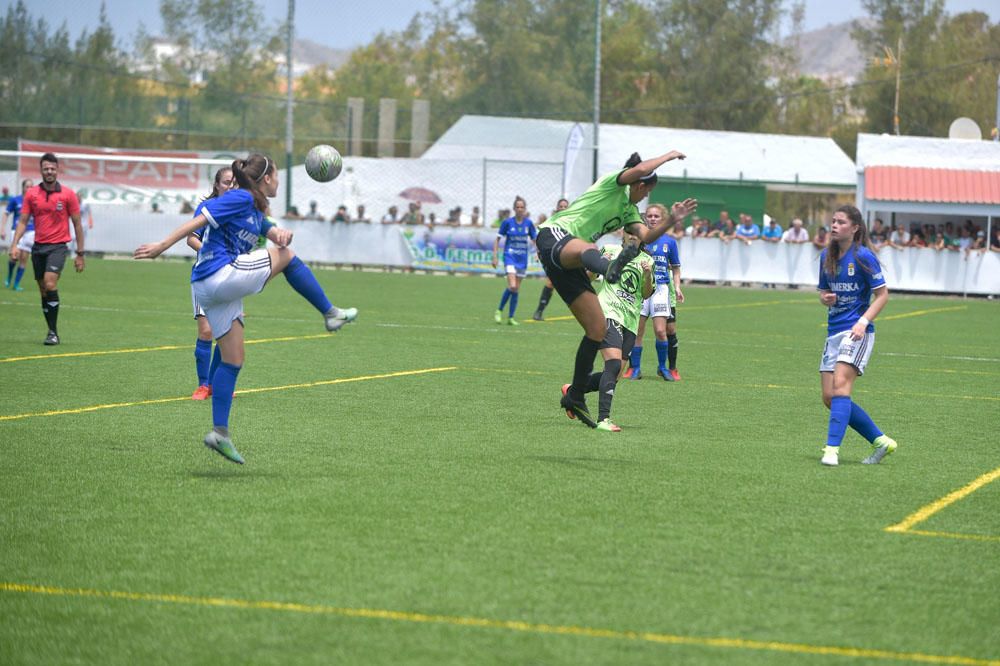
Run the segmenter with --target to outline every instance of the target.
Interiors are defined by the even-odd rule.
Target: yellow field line
[[[188,344],[183,345],[169,345],[140,348],[130,348],[100,351],[74,352],[51,354],[42,354],[27,356],[0,358],[0,363],[7,363],[32,360],[40,360],[64,358],[85,357],[152,352],[174,350],[186,350],[192,347]],[[246,340],[244,344],[249,345],[256,344],[302,340],[312,339],[331,336],[328,333],[302,336],[292,336],[251,340]]]
[[[918,530],[909,529],[899,533],[906,533],[904,534],[931,537],[936,537],[979,541],[1000,542],[1000,536],[984,535],[930,531]]]
[[[901,533],[906,532],[916,525],[925,521],[933,515],[950,505],[964,498],[976,490],[1000,477],[1000,467],[981,476],[959,489],[923,507],[900,522],[885,528],[887,532]]]
[[[430,614],[382,609],[352,608],[273,601],[261,601],[180,595],[80,589],[0,582],[0,591],[31,594],[174,604],[211,607],[337,616],[341,617],[504,630],[527,633],[621,640],[701,647],[764,651],[809,655],[828,655],[873,660],[906,661],[964,666],[1000,666],[1000,660],[974,658],[956,655],[934,655],[915,652],[897,652],[885,650],[815,645],[733,638],[703,637],[561,625],[540,624],[522,621]]]
[[[339,384],[378,379],[399,377],[449,371],[459,369],[456,367],[442,367],[353,377],[278,386],[236,390],[236,395],[242,395]],[[17,420],[35,417],[77,414],[109,409],[184,401],[190,400],[189,396],[176,397],[88,406],[86,407],[9,415],[0,415],[0,422]]]
[[[941,394],[909,391],[896,391],[860,389],[854,389],[854,393],[877,393],[881,395],[901,395],[911,397],[928,397],[948,399],[993,401],[1000,402],[1000,397],[992,396],[984,396]],[[688,382],[693,383],[731,388],[770,389],[807,391],[813,391],[819,388],[777,384],[746,384],[726,382],[700,381],[696,379]]]
[[[883,317],[879,317],[879,321],[884,321],[907,318],[929,314],[944,312],[967,310],[968,306],[956,306],[919,310],[906,313],[897,314]]]

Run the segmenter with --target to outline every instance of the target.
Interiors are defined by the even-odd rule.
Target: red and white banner
[[[33,155],[18,157],[18,171],[21,178],[40,179],[38,154],[53,153],[58,157],[60,166],[59,180],[78,192],[81,202],[100,203],[142,204],[155,201],[164,203],[196,200],[211,190],[214,173],[221,166],[231,163],[234,155],[191,151],[176,151],[133,149],[120,149],[20,140],[19,150]]]

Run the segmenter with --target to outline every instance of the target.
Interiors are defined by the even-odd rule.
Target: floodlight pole
[[[292,207],[292,164],[293,142],[293,106],[294,102],[293,87],[293,71],[292,50],[294,34],[294,18],[295,0],[288,0],[286,59],[287,75],[286,127],[286,138],[285,142],[286,156],[286,202],[285,206],[286,211]]]
[[[996,120],[996,122],[993,134],[994,143],[1000,141],[1000,75],[998,75],[997,86]]]
[[[602,0],[596,0],[595,33],[595,49],[594,60],[595,66],[593,104],[593,158],[592,179],[595,183],[598,177],[600,107],[601,95],[600,91],[601,73],[601,29],[602,17],[601,12]]]
[[[899,119],[899,105],[900,83],[901,74],[902,44],[902,34],[898,37],[896,57],[896,70],[895,93],[893,121],[894,135],[900,136]]]

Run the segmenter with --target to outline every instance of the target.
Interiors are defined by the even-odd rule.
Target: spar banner
[[[416,268],[449,271],[483,273],[504,273],[502,239],[498,256],[498,267],[494,269],[491,262],[496,228],[470,228],[439,226],[432,230],[425,227],[401,227],[401,234],[413,259],[412,267]],[[528,274],[538,276],[545,274],[532,248],[529,252]]]
[[[34,153],[53,153],[59,158],[60,168],[59,180],[75,190],[83,203],[120,204],[135,204],[147,206],[154,202],[164,205],[179,204],[183,202],[195,203],[211,190],[214,174],[219,167],[231,163],[235,156],[227,153],[133,149],[119,149],[23,140],[19,140],[19,150]],[[18,161],[19,178],[40,179],[39,158],[33,155],[20,157]],[[86,155],[94,155],[96,159],[87,159]]]

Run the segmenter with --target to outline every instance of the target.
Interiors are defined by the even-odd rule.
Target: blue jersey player
[[[536,230],[533,223],[527,216],[526,201],[518,195],[513,203],[514,215],[502,222],[495,239],[492,264],[495,269],[498,265],[499,240],[504,239],[504,251],[503,258],[508,286],[504,291],[494,318],[497,324],[502,323],[503,309],[509,302],[508,325],[519,325],[514,316],[517,307],[520,285],[527,271],[529,251],[529,240],[534,241],[536,237]]]
[[[19,256],[18,260],[8,258],[8,270],[4,284],[5,288],[10,287],[17,292],[25,290],[20,285],[25,269],[27,260],[32,251],[35,233],[33,219],[29,219],[26,224],[26,229],[18,243]],[[4,210],[3,219],[0,223],[0,239],[5,239],[7,218],[12,216],[12,238],[20,217],[24,193],[33,186],[33,180],[26,179],[21,182],[21,194],[10,198]]]
[[[260,292],[274,275],[283,272],[290,286],[324,315],[327,330],[333,332],[357,317],[356,309],[341,310],[332,305],[310,269],[288,247],[292,239],[292,232],[276,227],[264,217],[269,209],[267,198],[275,197],[278,187],[278,172],[272,159],[262,154],[251,154],[249,158],[233,161],[232,171],[238,187],[206,202],[201,213],[176,229],[162,241],[139,246],[134,253],[135,259],[154,258],[192,232],[208,225],[191,277],[196,301],[203,309],[221,350],[221,361],[212,379],[213,385],[212,400],[213,428],[204,439],[205,445],[235,463],[243,464],[244,460],[233,445],[229,432],[229,418],[236,381],[244,360],[243,297]],[[260,236],[265,236],[275,244],[267,248],[256,248]]]
[[[655,292],[643,302],[637,334],[637,342],[632,350],[629,361],[630,368],[625,375],[632,379],[641,379],[642,340],[647,320],[652,317],[658,363],[657,375],[666,381],[680,381],[680,376],[677,367],[678,340],[676,333],[676,304],[684,301],[684,295],[680,287],[680,261],[677,241],[668,233],[646,246],[644,250],[653,257]],[[667,216],[666,208],[660,204],[649,204],[644,216],[647,226],[659,225]]]
[[[195,351],[196,371],[198,385],[192,395],[192,400],[204,400],[212,396],[211,379],[221,360],[221,350],[217,344],[213,355],[212,350],[213,333],[204,311],[198,303],[192,286],[192,299],[193,313],[197,326],[197,334]],[[223,167],[217,171],[214,178],[212,191],[197,207],[194,212],[195,217],[202,213],[203,207],[207,201],[218,197],[232,188],[235,183],[231,168]],[[203,236],[207,225],[188,234],[187,245],[197,252],[201,249]]]
[[[888,301],[888,291],[879,262],[870,241],[860,212],[855,206],[845,205],[837,209],[833,216],[828,247],[821,254],[818,288],[821,302],[828,307],[828,334],[820,365],[820,371],[823,402],[830,410],[828,437],[821,461],[823,465],[834,466],[838,464],[839,448],[849,425],[873,446],[871,454],[863,460],[863,464],[876,464],[897,449],[897,443],[882,432],[867,414],[851,397],[854,380],[863,374],[874,344],[875,329],[872,323]]]

